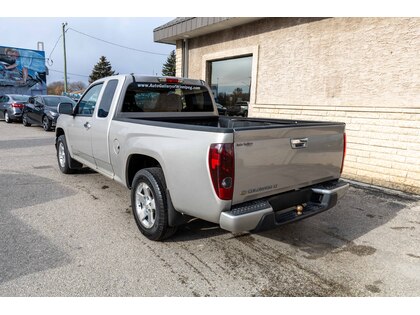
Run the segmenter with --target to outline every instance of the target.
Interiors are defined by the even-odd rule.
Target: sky
[[[64,77],[64,64],[62,35],[62,23],[67,22],[67,31],[65,35],[68,78],[68,82],[82,81],[88,84],[88,78],[94,66],[103,54],[111,64],[114,71],[121,74],[129,73],[161,75],[162,66],[175,46],[153,42],[153,29],[166,23],[175,18],[173,17],[78,17],[69,18],[63,17],[20,17],[14,18],[0,17],[0,46],[13,47],[31,49],[37,49],[37,42],[43,42],[49,72],[47,79],[47,84],[57,81],[62,81]],[[119,47],[105,43],[78,33],[79,32],[124,46],[154,53],[144,53]]]
[[[339,1],[331,0],[298,0],[283,2],[268,0],[259,0],[259,6],[238,6],[233,2],[222,0],[212,0],[211,5],[201,5],[195,0],[183,0],[182,5],[172,0],[159,0],[159,2],[122,0],[104,5],[105,2],[97,0],[76,0],[60,4],[55,0],[20,0],[11,10],[0,10],[0,45],[20,48],[37,49],[37,42],[44,42],[45,57],[49,58],[47,65],[50,70],[46,83],[63,80],[64,64],[63,66],[62,23],[67,22],[66,43],[68,82],[81,81],[88,83],[88,77],[100,57],[104,55],[117,73],[161,74],[162,66],[175,46],[153,42],[153,29],[164,24],[178,16],[408,16],[415,15],[408,4],[412,0],[382,0],[380,6],[368,3],[364,0]],[[107,44],[81,34],[76,31],[120,45],[152,52],[157,54],[142,53]]]

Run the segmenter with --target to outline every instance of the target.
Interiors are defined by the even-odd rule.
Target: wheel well
[[[61,128],[57,128],[56,131],[56,138],[57,138],[62,135],[64,135],[64,130]]]
[[[56,142],[57,144],[57,140],[59,136],[64,135],[64,130],[61,128],[57,128],[56,131]]]
[[[132,154],[128,159],[126,170],[126,179],[127,185],[130,189],[131,188],[134,177],[137,172],[142,169],[150,167],[161,167],[160,163],[155,159],[149,156],[138,154]]]

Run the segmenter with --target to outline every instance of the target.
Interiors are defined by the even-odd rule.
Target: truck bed
[[[289,191],[339,178],[340,174],[344,143],[344,123],[271,119],[227,117],[216,117],[196,117],[124,118],[117,119],[127,122],[150,125],[157,127],[194,130],[204,132],[227,133],[233,133],[235,161],[235,180],[232,204],[236,204],[284,192]]]
[[[152,117],[148,118],[144,117],[129,117],[118,117],[117,120],[135,123],[157,125],[161,125],[165,127],[180,128],[192,128],[192,126],[198,126],[197,130],[217,132],[233,132],[234,130],[253,129],[263,129],[292,127],[300,127],[321,126],[343,124],[335,122],[308,121],[300,120],[286,120],[278,119],[256,118],[248,118],[216,116],[202,117]],[[201,126],[205,128],[200,128]]]

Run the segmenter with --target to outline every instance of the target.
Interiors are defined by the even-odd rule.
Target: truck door
[[[119,81],[116,79],[112,79],[107,82],[102,96],[95,112],[95,117],[92,123],[91,133],[92,135],[92,146],[94,158],[97,168],[111,177],[112,177],[114,173],[110,161],[110,153],[108,137],[109,135],[109,128],[112,117],[109,113],[111,105],[113,102],[116,93],[115,92]]]
[[[79,158],[81,162],[92,168],[97,168],[93,157],[92,146],[92,136],[91,131],[94,109],[101,95],[101,92],[103,88],[103,82],[90,87],[88,91],[85,93],[76,106],[76,113],[71,124],[69,125],[67,137],[71,138],[67,141],[71,144],[72,153]]]

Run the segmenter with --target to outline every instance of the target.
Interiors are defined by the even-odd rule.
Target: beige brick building
[[[206,80],[222,98],[227,94],[219,92],[219,77],[212,77],[212,71],[216,71],[216,62],[234,60],[240,57],[248,57],[250,61],[248,81],[240,83],[240,92],[250,90],[241,96],[249,102],[249,116],[293,119],[342,121],[346,123],[347,137],[347,153],[343,177],[363,182],[413,193],[420,194],[420,18],[179,18],[154,30],[155,41],[176,44],[177,75]]]

